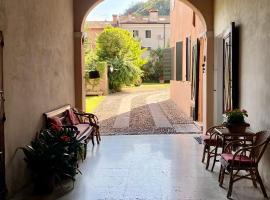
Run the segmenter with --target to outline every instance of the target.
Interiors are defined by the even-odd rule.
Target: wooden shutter
[[[164,80],[167,81],[171,80],[171,74],[172,58],[171,60],[172,53],[172,49],[170,48],[165,48],[167,49],[163,49],[163,56],[161,60],[161,62],[163,66],[163,72]]]
[[[187,37],[186,40],[186,81],[190,81],[191,71],[190,73],[191,63],[191,37]]]
[[[171,80],[175,80],[175,70],[176,72],[175,66],[175,62],[174,64],[175,57],[174,59],[175,55],[175,47],[172,47],[171,50]]]
[[[182,81],[183,77],[182,76],[183,72],[182,67],[183,61],[182,63],[183,57],[183,42],[177,42],[176,45],[176,80],[178,81]]]

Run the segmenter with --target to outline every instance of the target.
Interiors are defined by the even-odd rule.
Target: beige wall
[[[215,35],[217,37],[228,26],[230,22],[235,21],[240,28],[240,74],[241,72],[240,81],[240,102],[241,108],[244,108],[248,111],[249,115],[248,119],[251,124],[251,128],[257,131],[270,128],[270,108],[269,104],[270,100],[270,92],[269,88],[270,84],[270,65],[269,67],[270,59],[270,50],[269,46],[270,36],[270,0],[216,0],[214,9],[215,17],[214,23]],[[264,170],[262,170],[263,179],[266,181],[266,185],[270,186],[270,175],[269,171],[270,165],[270,144],[267,151],[265,154],[261,164]],[[216,66],[216,68],[220,68],[223,66]]]
[[[192,23],[193,21],[193,10],[187,5],[179,0],[175,0],[172,4],[171,11],[171,38],[170,42],[172,47],[176,47],[176,42],[183,41],[183,74],[182,72],[183,77],[183,81],[171,81],[170,88],[171,86],[171,98],[177,105],[179,109],[183,111],[186,115],[190,116],[191,100],[191,82],[186,80],[186,37],[191,37],[191,43],[195,42],[206,30],[201,20],[198,15],[195,15],[196,26],[194,27]],[[176,59],[174,59],[174,68],[176,68]],[[176,48],[175,48],[174,54],[174,58],[176,58]],[[174,80],[176,75],[174,73]],[[173,70],[176,71],[176,69]]]
[[[10,193],[22,186],[25,182],[25,178],[28,175],[25,169],[25,164],[22,158],[22,153],[14,154],[16,147],[27,145],[41,127],[42,121],[42,113],[63,105],[69,103],[74,104],[75,100],[74,89],[74,80],[73,37],[73,0],[29,0],[25,1],[17,0],[7,0],[0,6],[4,6],[6,16],[0,19],[5,19],[5,21],[0,23],[4,32],[5,39],[4,58],[4,76],[5,94],[6,100],[5,105],[7,120],[5,125],[6,157],[7,179],[8,188]]]
[[[89,27],[87,31],[87,38],[88,36],[89,45],[91,49],[95,49],[96,47],[96,41],[99,35],[103,32],[105,27],[99,28],[95,28]]]
[[[171,98],[176,104],[178,108],[188,116],[190,116],[191,98],[191,84],[190,82],[174,81],[170,81],[170,94]]]

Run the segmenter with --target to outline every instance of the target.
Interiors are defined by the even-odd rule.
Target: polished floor
[[[81,165],[82,175],[78,175],[75,188],[63,196],[59,197],[44,197],[41,199],[76,200],[179,200],[215,200],[226,199],[228,183],[228,178],[224,182],[224,189],[218,186],[218,163],[214,172],[205,170],[205,165],[201,163],[201,156],[202,148],[193,137],[194,135],[187,134],[185,135],[154,135],[132,136],[104,136],[101,145],[89,148],[87,158]],[[251,183],[244,181],[239,181],[234,188],[232,198],[236,199],[249,200],[264,199],[262,194],[259,189],[254,189]],[[17,199],[39,199],[37,198],[23,197]]]

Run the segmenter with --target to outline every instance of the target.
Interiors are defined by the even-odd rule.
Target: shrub
[[[163,53],[163,49],[159,48],[155,50],[151,50],[148,63],[143,66],[142,69],[144,74],[143,79],[144,82],[158,82],[161,76],[162,78],[163,74],[163,68],[162,63]]]
[[[134,65],[131,60],[125,59],[118,58],[117,57],[109,61],[109,65],[112,65],[114,70],[113,71],[112,73],[109,73],[109,86],[112,91],[112,92],[116,92],[121,91],[121,88],[125,85],[130,85],[135,83],[139,80],[141,79],[142,74],[142,70],[139,68],[134,66]]]

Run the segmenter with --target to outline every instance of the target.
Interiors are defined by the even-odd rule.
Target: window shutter
[[[191,72],[190,74],[191,62],[191,37],[187,37],[186,40],[186,81],[190,81],[190,76]]]
[[[175,66],[175,62],[174,64],[175,58],[174,59],[175,55],[175,47],[172,47],[171,50],[171,80],[175,80],[175,70],[176,72]]]
[[[182,59],[183,53],[183,42],[177,42],[176,45],[176,80],[178,81],[182,81],[183,77],[182,76],[183,71],[182,68],[183,61],[182,63],[183,57]]]

